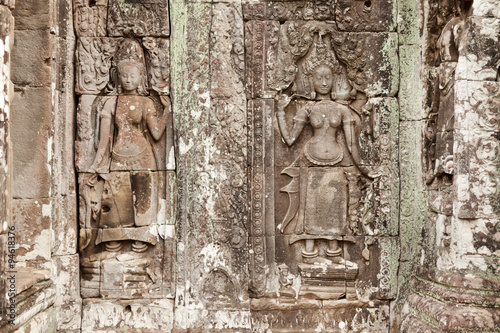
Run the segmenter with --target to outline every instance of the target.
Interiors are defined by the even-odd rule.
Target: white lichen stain
[[[229,253],[223,253],[225,252],[223,248],[220,244],[214,243],[210,243],[201,250],[200,256],[203,256],[204,269],[207,274],[212,270],[218,267],[229,267],[230,263],[226,259]]]
[[[301,287],[301,277],[300,275],[296,275],[298,276],[294,277],[291,287],[295,292],[295,299],[297,300],[299,296],[299,292]]]
[[[49,217],[50,219],[51,215],[51,205],[49,204],[43,204],[42,207],[42,216],[45,217]]]
[[[32,246],[26,245],[21,245],[19,246],[29,250],[31,246],[33,249],[22,256],[21,255],[17,256],[19,261],[26,261],[38,259],[41,257],[46,260],[50,260],[52,232],[51,230],[42,230],[39,235],[36,236],[34,240],[29,242]]]
[[[170,238],[174,238],[175,234],[175,226],[173,225],[159,225],[158,228],[158,232],[159,236],[163,239]]]
[[[167,206],[166,208],[167,203],[165,199],[159,199],[159,207],[157,215],[157,223],[161,225],[165,224],[167,223],[166,218],[167,214],[166,216]]]
[[[51,176],[52,178],[52,153],[53,137],[49,137],[47,141],[47,170],[50,178]],[[52,185],[49,190],[49,195],[52,195],[53,187],[52,189]]]
[[[169,170],[174,170],[175,168],[175,151],[173,146],[169,149],[171,150],[167,152],[167,164],[166,168]]]
[[[186,154],[194,145],[194,143],[192,139],[190,138],[188,143],[185,143],[184,138],[182,137],[180,137],[178,141],[179,149],[179,153],[182,154]]]

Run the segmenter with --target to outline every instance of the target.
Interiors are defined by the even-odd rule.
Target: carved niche
[[[247,50],[250,63],[264,69],[251,77],[249,113],[252,128],[249,135],[252,192],[251,219],[251,289],[257,297],[331,299],[347,298],[353,300],[364,298],[392,299],[396,288],[392,282],[398,269],[393,260],[399,250],[397,243],[398,193],[397,166],[398,108],[396,99],[388,96],[394,83],[386,76],[376,89],[373,80],[382,78],[373,68],[380,65],[377,50],[367,47],[370,40],[388,44],[392,35],[338,32],[335,23],[308,21],[285,22],[278,27],[274,21],[249,21],[247,25]],[[264,34],[263,43],[257,43],[258,34]]]
[[[165,297],[172,293],[173,232],[175,199],[175,169],[171,104],[168,94],[168,61],[164,62],[168,49],[168,41],[152,38],[141,41],[131,38],[82,38],[78,40],[77,55],[77,91],[81,94],[77,114],[76,166],[78,171],[79,191],[80,247],[82,274],[82,297],[135,298]]]

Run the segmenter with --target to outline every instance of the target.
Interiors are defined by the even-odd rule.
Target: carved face
[[[330,15],[330,6],[328,1],[316,1],[315,4],[314,10],[315,18],[318,19],[328,19]]]
[[[321,65],[314,69],[313,76],[313,84],[315,91],[319,94],[324,95],[329,94],[333,86],[333,80],[334,78],[332,70],[327,66]]]
[[[141,74],[139,68],[133,64],[127,64],[121,69],[119,73],[119,77],[122,89],[124,93],[131,92],[135,92],[139,86],[141,82]]]

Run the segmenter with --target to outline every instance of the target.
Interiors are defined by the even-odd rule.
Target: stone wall
[[[12,222],[16,229],[16,324],[7,326],[20,332],[44,329],[51,331],[60,330],[64,331],[79,330],[81,319],[73,315],[80,312],[81,302],[79,294],[76,216],[77,211],[74,164],[74,86],[73,69],[74,39],[71,1],[21,1],[12,12],[15,22],[15,31],[11,70],[14,89],[11,117],[11,134],[13,155]]]
[[[16,256],[16,323],[7,326],[5,313],[0,314],[0,331],[36,332],[496,332],[500,324],[498,307],[499,125],[500,20],[498,0],[450,1],[377,0],[301,1],[238,0],[234,1],[174,0],[26,0],[15,5],[5,0],[0,7],[4,63],[13,65],[3,67],[4,107],[0,109],[0,242],[2,248],[0,289],[5,287],[8,262],[8,226],[15,226]],[[9,94],[9,74],[12,80],[13,95]],[[11,300],[1,298],[1,309]]]
[[[423,100],[426,112],[424,132],[423,169],[425,173],[427,206],[426,223],[421,232],[427,238],[423,243],[420,266],[408,287],[409,294],[403,314],[404,318],[401,330],[405,332],[493,332],[498,330],[500,313],[495,295],[499,285],[498,228],[498,181],[500,173],[499,164],[498,87],[500,60],[498,54],[500,30],[497,1],[457,2],[428,3],[425,9],[422,67],[421,75],[425,93]]]

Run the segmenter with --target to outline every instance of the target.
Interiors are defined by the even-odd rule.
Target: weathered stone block
[[[57,320],[57,328],[64,331],[81,329],[81,316],[74,316],[81,313],[82,306],[80,294],[79,271],[80,270],[78,254],[73,255],[65,256],[57,256],[53,258],[54,275],[56,278],[56,299],[55,306],[57,310],[56,316]]]
[[[50,194],[50,165],[52,156],[50,155],[51,145],[50,139],[51,121],[52,114],[51,99],[52,98],[50,88],[28,88],[16,93],[12,105],[12,117],[11,138],[13,145],[13,174],[14,180],[13,185],[13,197],[22,198],[31,198],[48,197]],[[31,124],[27,128],[26,124]]]
[[[361,132],[358,138],[360,149],[360,153],[362,160],[362,164],[369,166],[379,165],[394,166],[393,161],[397,160],[399,152],[397,148],[399,143],[398,141],[399,133],[399,108],[397,98],[371,98],[361,109],[362,113],[361,118]]]
[[[485,331],[493,331],[499,325],[499,314],[497,309],[474,307],[464,304],[449,304],[433,298],[424,296],[414,293],[407,299],[410,306],[410,313],[419,318],[425,317],[426,321],[431,324],[424,331],[438,332],[469,331],[479,328]],[[403,332],[414,332],[419,329],[420,324],[418,320],[416,321],[411,319],[404,322]]]
[[[9,328],[19,328],[20,332],[28,332],[32,329],[36,331],[43,327],[49,328],[49,332],[55,332],[55,316],[54,305],[56,297],[56,289],[53,283],[50,279],[50,274],[48,270],[43,271],[30,268],[18,268],[16,276],[16,294],[15,298],[16,308],[16,315],[15,326]]]
[[[397,20],[398,24],[399,44],[404,45],[418,45],[420,42],[420,20],[422,19],[419,14],[419,5],[417,2],[410,0],[398,0],[397,4],[398,12],[398,16]]]
[[[211,29],[212,44],[211,45],[212,54],[211,63],[211,97],[225,99],[234,96],[238,100],[231,101],[239,107],[245,109],[244,89],[245,65],[244,27],[241,10],[241,6],[236,4],[223,4],[219,3],[214,5]]]
[[[84,0],[73,0],[75,30],[78,37],[105,37],[107,33],[106,29],[107,25],[107,10],[108,0],[100,0],[96,1]]]
[[[272,2],[265,0],[254,1],[252,0],[242,0],[243,12],[245,20],[274,20],[278,21],[299,20],[333,20],[335,16],[335,2],[331,1],[280,1]]]
[[[110,301],[108,300],[84,300],[82,312],[82,332],[89,332],[119,330],[124,332],[142,330],[150,332],[171,332],[173,325],[173,301],[169,300],[158,300],[156,301],[142,300]]]
[[[400,155],[399,159],[400,163],[400,225],[399,230],[401,237],[401,261],[413,261],[418,259],[420,255],[419,247],[422,235],[422,228],[426,214],[426,205],[423,181],[422,166],[422,157],[420,149],[415,149],[415,147],[422,147],[422,142],[423,122],[400,122]]]
[[[53,1],[43,0],[26,0],[22,1],[18,1],[13,11],[16,21],[15,30],[41,30],[50,29],[53,23],[53,19],[51,16],[54,5]]]
[[[500,119],[498,116],[498,111],[500,108],[500,83],[489,81],[477,82],[479,81],[473,81],[457,80],[456,85],[455,110],[455,129],[465,131],[500,132]]]
[[[400,252],[399,241],[397,237],[363,237],[357,236],[354,243],[345,243],[344,248],[346,258],[350,261],[358,265],[359,272],[354,283],[355,293],[352,297],[362,300],[385,299],[393,299],[397,296],[398,279],[397,275],[398,273]]]
[[[500,266],[500,261],[498,257],[498,242],[493,240],[499,235],[497,231],[498,223],[494,217],[487,219],[475,219],[473,220],[456,218],[452,220],[451,230],[450,234],[453,240],[450,247],[451,252],[450,256],[451,260],[448,267],[455,270],[464,270],[480,272],[486,277],[494,277]]]
[[[20,246],[16,253],[18,261],[49,261],[51,257],[52,234],[51,227],[51,204],[49,199],[40,199],[36,200],[28,199],[13,199],[13,217],[12,222],[16,229],[16,241]]]
[[[12,62],[11,66],[12,78],[12,82],[17,85],[46,86],[50,86],[51,82],[52,48],[50,29],[38,30],[17,30],[16,28],[14,47],[12,51]]]
[[[400,116],[400,120],[419,120],[425,118],[427,115],[423,107],[422,84],[420,79],[421,63],[420,46],[414,45],[403,45],[399,48],[400,64],[400,84],[401,86],[399,90]]]
[[[21,333],[44,332],[57,332],[57,324],[56,311],[54,307],[51,307],[46,310],[42,312],[38,313],[32,318],[25,318],[27,319],[24,325],[20,328],[14,331],[14,333]]]
[[[458,61],[456,77],[459,79],[479,81],[484,80],[493,81],[498,80],[498,69],[500,66],[500,38],[497,33],[500,29],[500,18],[470,17],[466,24],[466,28],[462,37],[466,42],[461,44],[459,50],[460,55]]]
[[[0,87],[3,96],[0,99],[0,154],[1,158],[0,161],[0,221],[3,225],[0,228],[0,234],[7,232],[7,228],[10,223],[12,188],[12,152],[10,136],[10,119],[12,92],[13,85],[10,79],[10,59],[13,34],[13,26],[14,20],[9,9],[5,7],[0,7],[0,41],[4,48],[0,55],[0,62],[5,63],[0,72],[0,76],[2,83]],[[3,304],[4,297],[0,297],[0,304]],[[3,265],[3,259],[0,259],[0,265]]]
[[[111,60],[118,48],[119,44],[122,40],[118,38],[100,38],[80,37],[77,42],[76,59],[75,65],[76,69],[76,79],[75,92],[78,94],[99,94],[105,88],[108,83],[110,78],[109,71],[111,67]]]
[[[255,21],[246,22],[245,27],[246,72],[248,96],[252,98],[262,97],[267,98],[273,97],[276,93],[270,86],[274,80],[273,75],[277,66],[281,66],[277,62],[277,52],[279,28],[279,22],[275,21]]]
[[[77,212],[78,210],[76,194],[73,193],[66,196],[59,195],[53,198],[54,213],[52,213],[54,217],[52,225],[52,229],[54,232],[54,241],[52,245],[52,253],[57,256],[66,255],[72,255],[77,253],[77,234],[78,236],[77,227],[78,223]]]
[[[340,31],[395,31],[396,27],[397,11],[397,0],[371,1],[347,0],[341,0],[336,5],[336,14],[335,18]]]
[[[144,0],[134,1],[108,0],[108,16],[107,27],[109,36],[137,36],[160,37],[165,37],[169,36],[170,32],[169,13],[168,2],[161,0]]]
[[[498,201],[498,184],[500,181],[500,162],[498,157],[500,149],[499,141],[494,132],[464,131],[458,131],[456,137],[458,142],[456,152],[456,157],[458,162],[456,169],[457,178],[456,182],[457,188],[457,198],[459,202],[458,217],[465,218],[492,217],[497,216],[500,212],[500,204]]]

